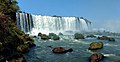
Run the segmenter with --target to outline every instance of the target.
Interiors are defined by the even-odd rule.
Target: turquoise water
[[[31,49],[29,53],[25,54],[26,58],[27,58],[27,62],[89,62],[88,59],[89,58],[91,54],[98,52],[103,54],[107,57],[102,61],[100,62],[120,62],[120,37],[115,37],[116,41],[117,42],[111,42],[103,40],[98,40],[95,38],[88,38],[81,40],[76,40],[72,38],[75,38],[71,35],[67,35],[65,36],[60,36],[61,39],[56,41],[52,40],[41,40],[39,37],[35,38],[34,39],[37,46]],[[56,47],[64,47],[66,49],[72,48],[74,50],[73,52],[69,52],[65,54],[55,54],[53,53],[51,48],[47,47],[49,46]],[[98,50],[94,51],[92,51],[88,50],[89,44],[92,42],[96,42],[94,41],[98,42],[101,41],[105,44],[104,45],[103,49]]]

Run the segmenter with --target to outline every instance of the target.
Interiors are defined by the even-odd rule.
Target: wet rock
[[[96,54],[92,54],[89,58],[89,62],[101,62],[99,61],[103,60],[104,57],[105,56],[99,53],[94,53]]]
[[[89,50],[95,50],[103,48],[103,42],[92,42],[89,47]]]
[[[38,36],[41,36],[42,34],[43,33],[38,33]]]
[[[115,39],[114,38],[110,38],[109,36],[108,41],[115,41]]]
[[[99,37],[98,38],[98,39],[103,40],[114,41],[115,41],[115,39],[111,37],[103,36]]]
[[[25,57],[21,54],[16,54],[14,55],[8,59],[8,62],[26,62],[26,61]]]
[[[59,35],[64,35],[61,33],[59,33]]]
[[[99,36],[98,39],[101,40],[108,40],[108,37],[106,36]]]
[[[49,38],[55,40],[59,40],[61,38],[59,36],[53,33],[49,33]]]
[[[55,47],[57,48],[53,48],[52,52],[53,50],[53,53],[57,53],[61,54],[62,53],[66,53],[66,50],[62,47]]]
[[[37,38],[37,36],[33,36],[33,38]]]
[[[17,51],[23,53],[25,53],[29,51],[29,45],[20,45],[17,47]]]
[[[72,52],[74,50],[71,48],[65,51],[69,52]]]
[[[29,46],[29,48],[35,47],[37,45],[32,42],[28,41],[28,43],[27,43]]]
[[[76,33],[74,35],[74,39],[85,39],[83,35],[84,34]]]
[[[52,48],[52,46],[48,46],[46,47]]]
[[[41,37],[41,39],[46,40],[50,39],[49,38],[49,36],[45,34],[40,33],[37,35]]]
[[[61,47],[55,47],[57,48],[53,48],[52,52],[54,53],[61,54],[69,52],[72,52],[74,50],[71,48],[67,50],[65,48]]]

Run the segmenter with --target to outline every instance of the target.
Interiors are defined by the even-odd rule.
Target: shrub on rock
[[[103,48],[103,42],[92,42],[89,47],[89,50],[95,50]]]

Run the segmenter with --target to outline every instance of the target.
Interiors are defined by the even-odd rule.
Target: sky
[[[18,5],[19,5],[21,10],[32,14],[39,15],[46,15],[50,16],[54,15],[63,16],[70,16],[83,17],[87,19],[92,22],[93,26],[93,28],[98,29],[104,29],[114,31],[120,32],[120,0],[18,0]]]

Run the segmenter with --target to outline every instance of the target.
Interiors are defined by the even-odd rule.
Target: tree
[[[18,4],[16,0],[0,0],[0,14],[9,14],[17,12],[19,9],[18,5],[16,4]]]

